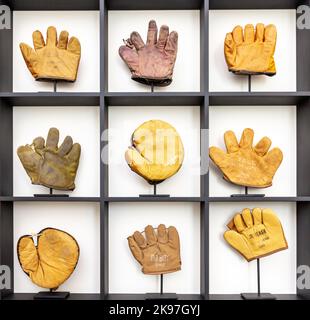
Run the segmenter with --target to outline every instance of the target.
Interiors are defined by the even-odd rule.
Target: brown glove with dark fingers
[[[181,138],[175,128],[168,123],[161,120],[150,120],[139,126],[134,132],[132,136],[132,146],[125,152],[125,158],[132,171],[133,171],[145,179],[151,184],[157,184],[176,174],[181,167],[184,157],[184,150]]]
[[[225,232],[224,235],[225,240],[235,249],[248,261],[260,258],[288,248],[283,229],[280,221],[272,209],[264,209],[256,208],[251,211],[251,210],[247,208],[242,210],[242,214],[236,214],[231,222],[227,226],[230,230]]]
[[[46,228],[39,232],[36,246],[32,236],[25,235],[20,238],[17,245],[17,251],[19,262],[24,272],[29,276],[33,283],[41,287],[55,290],[69,278],[75,269],[79,258],[79,247],[77,241],[69,234],[63,231],[52,228]]]
[[[180,242],[178,233],[175,227],[171,226],[167,229],[164,224],[160,224],[157,229],[157,234],[152,226],[148,225],[145,229],[145,237],[137,230],[132,236],[128,237],[128,241],[129,247],[133,255],[142,267],[142,272],[145,274],[156,275],[174,272],[181,269]]]
[[[253,75],[262,74],[272,76],[276,74],[276,68],[274,58],[275,47],[276,45],[277,31],[275,26],[271,24],[265,27],[262,23],[257,23],[255,32],[252,24],[245,25],[244,34],[241,26],[236,26],[231,33],[227,33],[224,46],[224,51],[226,62],[230,71],[237,74]]]
[[[268,152],[272,142],[268,137],[265,137],[260,140],[254,148],[252,145],[253,143],[254,131],[248,128],[244,130],[239,144],[233,131],[227,131],[224,136],[227,152],[227,153],[216,147],[211,147],[209,150],[209,154],[211,159],[222,172],[226,180],[238,185],[259,188],[271,187],[273,178],[282,161],[283,157],[282,151],[278,148],[275,148]]]
[[[46,44],[40,31],[34,31],[32,36],[33,40],[34,50],[28,45],[24,43],[20,43],[20,48],[28,69],[36,80],[58,80],[74,82],[76,80],[81,54],[81,48],[79,40],[72,36],[68,42],[68,31],[61,31],[58,41],[56,27],[50,26],[47,31],[47,35]]]
[[[168,86],[172,81],[172,75],[177,54],[178,38],[177,32],[173,31],[169,34],[169,28],[165,25],[161,26],[158,39],[157,36],[158,29],[155,21],[151,20],[149,23],[147,38],[147,43],[145,44],[138,32],[132,32],[130,37],[131,38],[124,42],[127,44],[119,48],[119,53],[124,62],[126,63],[132,74],[132,79],[141,83],[149,85],[162,86]]]
[[[79,163],[81,148],[79,143],[73,143],[71,136],[66,137],[60,147],[58,149],[59,131],[55,128],[51,128],[49,131],[46,143],[43,137],[36,138],[31,145],[20,146],[17,151],[17,153],[23,166],[31,180],[32,184],[41,185],[50,188],[61,190],[75,190],[75,179]]]

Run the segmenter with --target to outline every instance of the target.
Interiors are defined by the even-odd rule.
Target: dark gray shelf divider
[[[0,49],[0,149],[7,151],[0,156],[0,264],[9,265],[13,271],[13,260],[15,252],[13,240],[13,202],[47,201],[84,202],[100,203],[100,294],[72,294],[69,298],[73,300],[130,299],[144,299],[145,295],[127,294],[109,294],[109,203],[118,202],[145,202],[200,202],[200,232],[201,236],[200,251],[200,295],[181,295],[180,298],[197,300],[204,299],[216,300],[227,299],[240,300],[240,295],[209,295],[209,204],[219,202],[295,202],[297,207],[297,263],[310,265],[310,172],[309,168],[310,158],[310,146],[308,142],[310,117],[310,70],[308,66],[308,53],[310,49],[310,38],[307,31],[297,30],[297,92],[209,92],[208,59],[208,22],[209,10],[234,9],[294,9],[301,4],[308,4],[308,1],[278,0],[235,0],[160,0],[156,1],[136,0],[56,0],[52,1],[30,0],[0,1],[1,4],[7,4],[14,10],[100,10],[100,92],[72,93],[66,92],[12,93],[12,59],[13,53],[12,30],[0,31],[1,50]],[[209,106],[264,105],[297,105],[297,181],[297,197],[279,197],[251,198],[209,197],[209,174],[201,175],[201,197],[175,197],[167,198],[109,197],[108,182],[108,165],[100,160],[100,197],[38,198],[13,196],[13,124],[12,119],[13,107],[34,106],[75,106],[79,107],[96,106],[100,109],[100,157],[106,156],[107,144],[102,134],[108,127],[108,111],[110,107],[127,106],[200,106],[201,129],[209,129]],[[108,83],[108,10],[169,10],[195,9],[200,10],[200,58],[200,92],[158,92],[152,93],[130,92],[109,92]],[[12,290],[8,291],[1,290],[1,298],[13,300],[32,300],[33,294],[14,294]],[[278,295],[278,299],[295,300],[310,297],[309,290],[299,290],[297,295]],[[208,156],[208,141],[201,140],[202,161]]]

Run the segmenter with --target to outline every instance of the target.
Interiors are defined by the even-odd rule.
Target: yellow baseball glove
[[[143,177],[145,179],[151,184],[157,184],[176,174],[181,167],[184,156],[184,151],[182,141],[176,129],[166,122],[159,120],[150,120],[139,126],[134,132],[132,136],[132,146],[126,151],[125,156],[127,162],[132,171]]]
[[[262,23],[257,23],[255,32],[253,25],[249,24],[244,27],[244,34],[241,26],[236,26],[231,33],[227,33],[224,45],[224,51],[226,62],[230,71],[237,74],[254,74],[252,75],[263,74],[270,76],[276,75],[276,68],[274,59],[274,55],[276,43],[277,31],[275,25],[269,25],[265,27]]]
[[[235,215],[233,219],[228,225],[229,230],[224,233],[224,239],[248,261],[260,258],[288,248],[283,229],[281,223],[275,213],[270,209],[266,209],[254,208],[251,214],[251,209],[243,209],[242,214],[239,213]]]
[[[254,148],[252,145],[253,143],[254,131],[248,128],[244,130],[239,144],[233,131],[229,131],[225,132],[224,138],[227,150],[227,153],[216,147],[211,147],[209,150],[209,156],[215,164],[222,172],[226,180],[238,185],[259,188],[271,187],[273,178],[282,161],[283,157],[282,151],[278,148],[275,148],[268,152],[272,142],[268,137],[265,137],[260,140]]]
[[[79,256],[79,248],[78,244],[74,238],[66,232],[52,228],[46,228],[39,232],[38,236],[37,247],[35,244],[32,237],[27,235],[21,237],[18,242],[17,248],[17,252],[20,264],[24,272],[29,276],[33,283],[41,287],[51,289],[56,289],[70,277],[74,270],[78,262]]]
[[[57,32],[55,27],[50,26],[47,31],[47,38],[45,43],[41,32],[37,30],[33,32],[33,38],[34,50],[28,45],[24,43],[19,44],[24,59],[29,70],[36,80],[59,80],[72,82],[76,80],[81,54],[81,48],[79,40],[72,36],[68,42],[68,31],[61,31],[58,42],[57,39]]]

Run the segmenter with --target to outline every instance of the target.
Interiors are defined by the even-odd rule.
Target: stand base
[[[70,292],[55,292],[43,291],[38,293],[32,298],[35,300],[63,300],[67,299],[70,295]]]
[[[255,293],[241,293],[241,297],[245,300],[276,300],[276,297],[273,295],[269,293],[259,293],[261,294]]]
[[[145,299],[146,300],[178,300],[178,297],[176,293],[162,293],[164,294],[156,293],[147,293]]]
[[[34,197],[52,197],[50,198],[59,197],[69,197],[69,195],[67,194],[34,194]]]
[[[241,197],[265,197],[265,194],[231,194],[231,197],[236,197],[234,198]]]
[[[170,197],[170,195],[168,194],[140,194],[139,197],[152,197],[156,198],[165,197]]]

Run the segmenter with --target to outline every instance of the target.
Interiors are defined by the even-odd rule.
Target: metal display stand
[[[276,297],[273,295],[269,293],[261,293],[260,280],[260,259],[257,259],[257,293],[241,293],[241,297],[245,300],[276,300]]]
[[[158,293],[147,293],[145,299],[148,300],[178,300],[178,297],[176,293],[164,293],[164,276],[162,273],[160,276],[160,292]]]
[[[33,299],[36,300],[63,300],[67,299],[70,295],[70,292],[58,292],[51,289],[49,290],[51,291],[42,291],[34,295]]]

